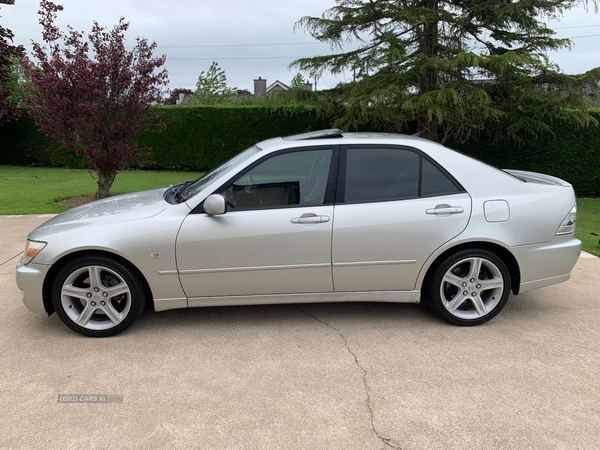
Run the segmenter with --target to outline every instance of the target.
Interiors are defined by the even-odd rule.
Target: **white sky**
[[[99,1],[67,0],[54,0],[66,8],[59,15],[57,23],[62,29],[67,23],[81,31],[90,31],[94,19],[102,26],[111,28],[122,16],[131,23],[127,43],[133,45],[137,35],[159,44],[158,53],[167,55],[166,67],[169,72],[170,88],[183,87],[194,88],[199,72],[207,70],[214,59],[224,69],[230,86],[253,91],[253,78],[263,77],[270,84],[278,79],[288,85],[295,73],[288,70],[288,64],[297,58],[328,54],[331,50],[327,44],[318,43],[303,30],[294,30],[294,23],[304,16],[319,16],[335,4],[334,0],[172,0],[168,1],[150,0],[105,0]],[[547,23],[557,31],[559,37],[574,37],[572,51],[564,50],[549,55],[567,73],[582,73],[600,65],[600,15],[591,7],[588,12],[581,8],[569,11],[559,22],[553,21]],[[41,43],[41,27],[38,23],[37,9],[39,4],[37,0],[16,0],[16,5],[1,5],[0,23],[15,33],[15,43],[24,45],[30,50],[31,39]],[[325,76],[318,81],[318,90],[334,87],[339,81],[350,81],[351,73],[346,78]]]

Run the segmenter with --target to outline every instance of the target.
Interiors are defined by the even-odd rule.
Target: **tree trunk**
[[[420,40],[420,52],[427,58],[432,58],[437,56],[438,39],[438,20],[433,20],[423,24],[422,33]],[[423,107],[418,113],[418,128],[419,136],[433,141],[437,141],[437,129],[438,127],[437,122],[429,120],[427,108]],[[422,77],[419,83],[419,96],[435,90],[438,88],[437,72],[433,69],[429,68]],[[428,0],[424,2],[426,7],[437,13],[439,6],[439,0]]]
[[[117,173],[109,171],[103,171],[99,169],[97,171],[98,179],[97,183],[98,187],[97,191],[94,196],[99,199],[106,198],[110,196],[109,191],[115,179]]]
[[[437,132],[438,124],[429,120],[426,109],[419,112],[418,123],[418,136],[426,139],[434,141],[438,141]]]

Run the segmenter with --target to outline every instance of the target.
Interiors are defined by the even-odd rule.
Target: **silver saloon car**
[[[478,325],[499,314],[510,296],[568,280],[580,253],[581,243],[574,236],[577,204],[571,184],[552,176],[514,170],[499,170],[433,142],[411,136],[326,130],[259,142],[200,179],[167,188],[114,197],[76,208],[54,217],[30,233],[16,275],[26,306],[33,312],[50,315],[55,312],[68,327],[84,335],[98,337],[114,335],[128,328],[140,315],[146,304],[152,301],[155,311],[207,306],[285,303],[360,301],[426,303],[442,318],[455,325]]]

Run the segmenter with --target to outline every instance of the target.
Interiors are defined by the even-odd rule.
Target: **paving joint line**
[[[0,266],[2,266],[7,263],[13,260],[23,254],[23,251],[21,252],[7,260],[1,263],[0,262]]]

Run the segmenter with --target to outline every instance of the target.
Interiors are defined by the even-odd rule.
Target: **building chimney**
[[[312,91],[313,90],[313,86],[312,83],[308,82],[305,82],[303,85],[303,89],[308,91]]]
[[[259,97],[263,96],[266,92],[267,85],[267,81],[265,78],[264,81],[261,77],[257,77],[259,78],[254,80],[254,95],[255,97]]]

